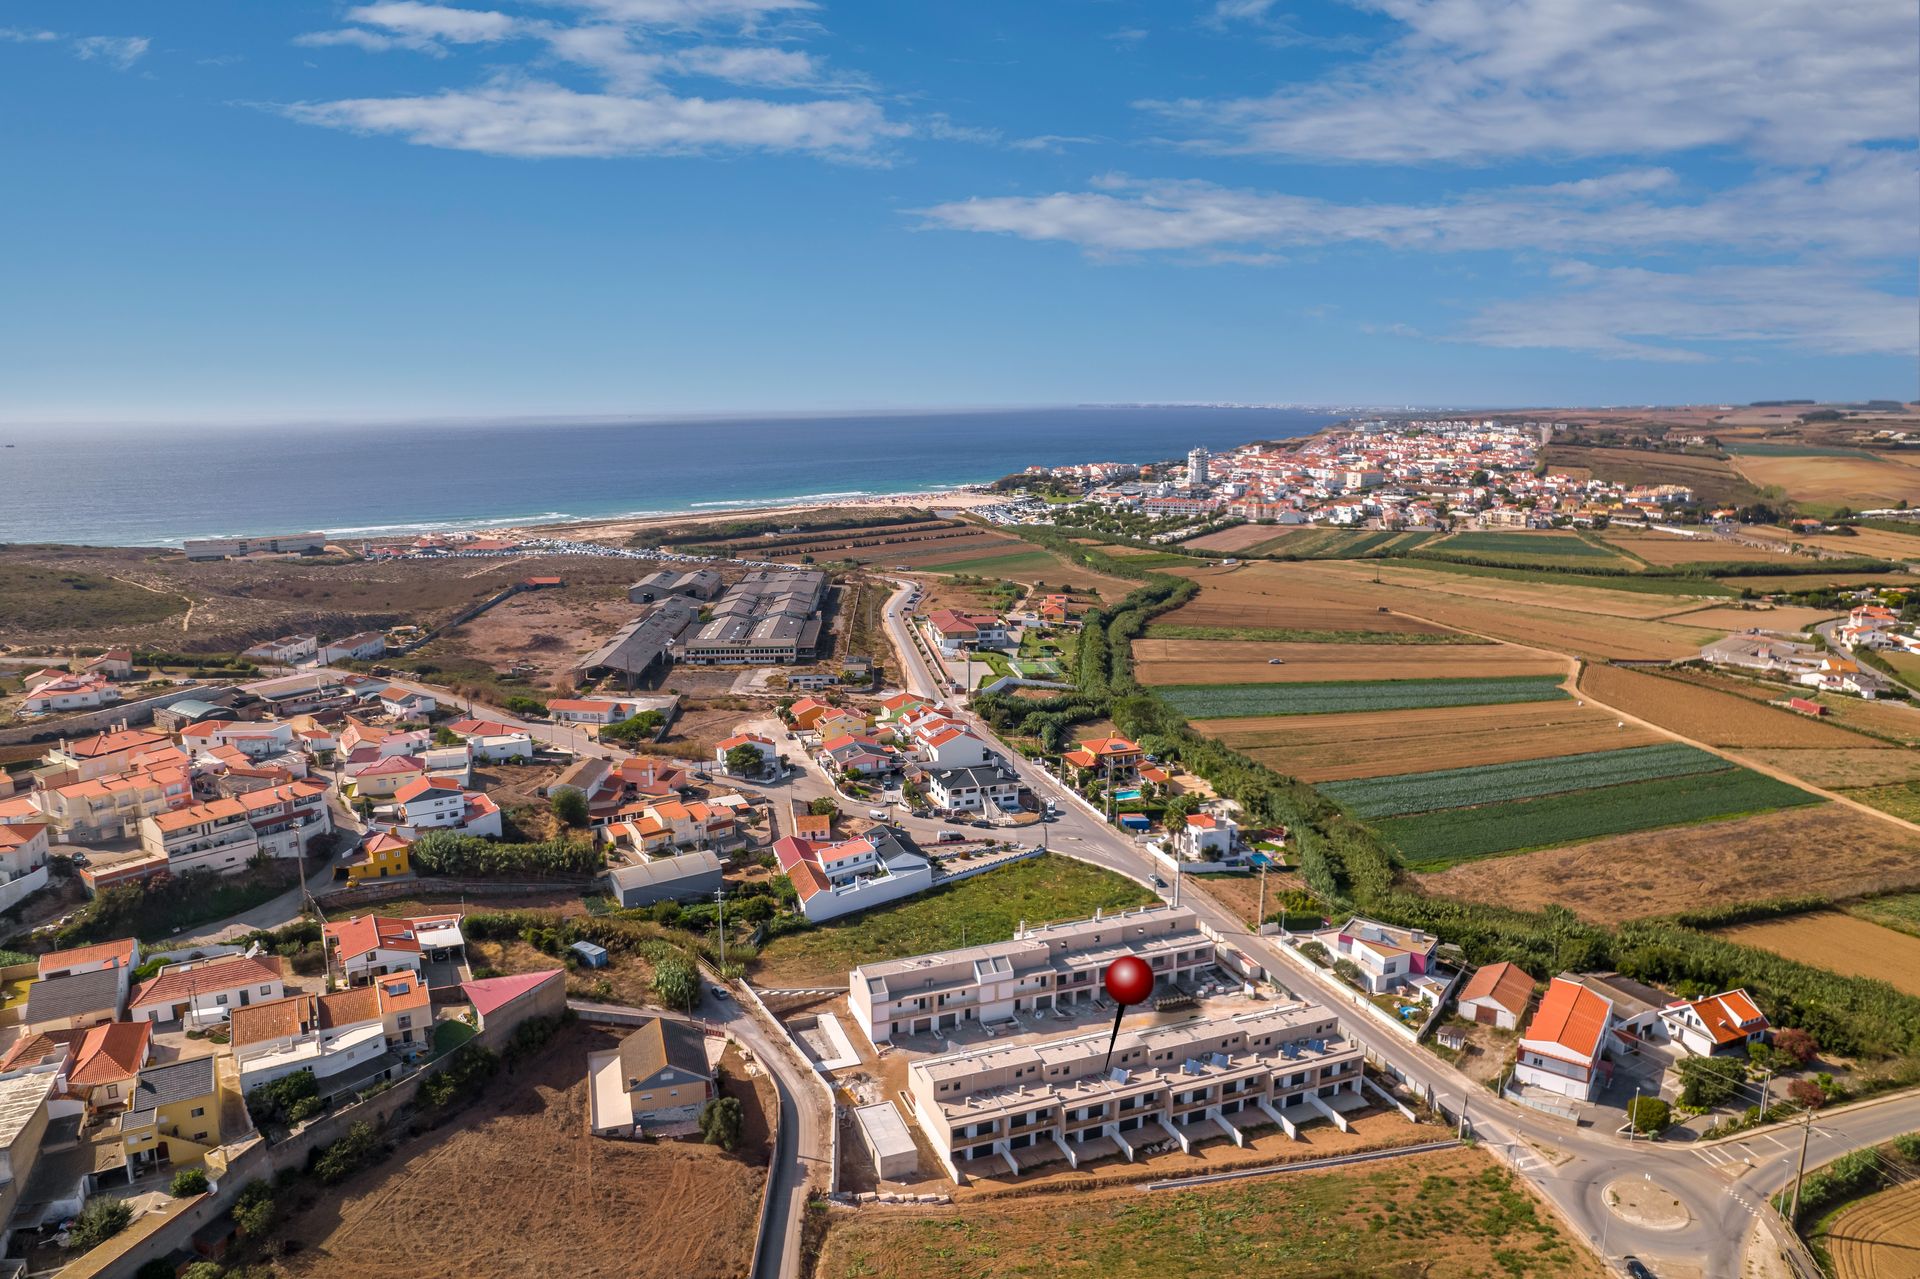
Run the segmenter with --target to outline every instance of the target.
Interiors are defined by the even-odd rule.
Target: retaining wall
[[[0,745],[28,743],[38,740],[54,741],[63,736],[68,738],[110,729],[123,720],[132,726],[151,722],[154,711],[184,700],[194,699],[214,701],[237,692],[233,686],[187,686],[150,697],[126,701],[77,715],[50,720],[35,721],[0,730]]]

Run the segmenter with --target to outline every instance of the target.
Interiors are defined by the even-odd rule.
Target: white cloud
[[[466,9],[407,0],[382,0],[376,3],[351,8],[346,15],[348,21],[389,31],[401,36],[458,43],[489,43],[506,39],[517,33],[521,25],[517,19],[499,12]]]
[[[15,43],[42,43],[55,41],[61,38],[59,33],[51,31],[15,28],[0,28],[0,40]]]
[[[84,60],[97,60],[109,63],[122,70],[129,68],[149,51],[150,39],[142,36],[85,36],[76,38],[73,42],[74,55]]]
[[[305,123],[365,133],[395,135],[415,144],[520,157],[600,157],[691,153],[743,149],[808,152],[850,159],[901,133],[875,104],[861,100],[824,100],[786,103],[744,99],[708,99],[657,93],[644,96],[581,93],[550,83],[528,82],[416,97],[355,99],[294,104],[281,108],[287,116]]]
[[[813,56],[802,51],[765,47],[699,45],[679,52],[674,59],[676,66],[687,74],[716,78],[739,84],[790,87],[808,84],[820,79],[819,65]]]
[[[1342,203],[1311,196],[1235,189],[1198,181],[1141,181],[1113,175],[1094,180],[1091,191],[969,199],[922,210],[929,226],[1071,243],[1092,254],[1258,251],[1344,243],[1366,243],[1404,250],[1658,253],[1673,249],[1736,249],[1760,254],[1825,249],[1852,259],[1903,258],[1920,238],[1920,213],[1913,204],[1915,161],[1911,153],[1876,150],[1851,153],[1829,170],[1784,173],[1692,200],[1649,198],[1672,193],[1678,179],[1667,169],[1633,169],[1563,184],[1497,189],[1419,204]]]
[[[1861,276],[1820,266],[1718,267],[1671,273],[1624,267],[1606,269],[1575,261],[1557,268],[1558,292],[1497,302],[1483,308],[1466,323],[1459,337],[1478,344],[1515,349],[1571,349],[1607,357],[1690,363],[1717,357],[1714,346],[1734,343],[1784,347],[1833,355],[1875,354],[1913,357],[1916,353],[1915,298],[1881,291]]]
[[[591,12],[606,18],[656,26],[691,28],[726,22],[750,24],[767,17],[817,8],[810,0],[547,0],[552,4]]]
[[[1644,154],[1723,146],[1799,161],[1817,161],[1848,145],[1914,136],[1920,93],[1913,69],[1920,56],[1920,31],[1909,0],[1766,0],[1607,0],[1363,0],[1364,5],[1403,25],[1399,36],[1369,59],[1312,84],[1284,86],[1267,97],[1142,103],[1189,130],[1197,144],[1224,151],[1377,162],[1483,162],[1518,156]],[[1247,0],[1219,6],[1224,17],[1263,18],[1269,5]]]
[[[345,28],[307,33],[294,37],[293,44],[303,47],[353,47],[372,52],[382,52],[402,48],[443,56],[447,53],[443,47],[430,40],[405,39],[360,28]]]
[[[553,27],[542,34],[553,54],[563,60],[598,71],[614,89],[632,91],[651,84],[667,62],[663,54],[645,51],[636,45],[629,29],[619,24],[594,23],[573,27]]]

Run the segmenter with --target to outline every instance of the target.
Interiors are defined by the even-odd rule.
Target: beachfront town
[[[1510,962],[1475,966],[1441,936],[1336,909],[1303,885],[1296,832],[1256,821],[1152,738],[1048,717],[1074,687],[1078,632],[1112,597],[1070,580],[1004,582],[897,566],[818,567],[862,531],[809,534],[773,520],[772,531],[680,550],[528,533],[433,533],[343,547],[321,534],[190,542],[187,562],[218,567],[306,559],[495,575],[449,623],[271,635],[210,666],[131,646],[7,656],[20,688],[0,737],[0,912],[15,925],[0,978],[0,1143],[12,1175],[0,1197],[11,1253],[44,1272],[90,1247],[86,1216],[108,1201],[150,1221],[88,1275],[248,1247],[243,1188],[370,1154],[395,1115],[451,1115],[499,1068],[557,1043],[584,1103],[568,1121],[601,1148],[741,1140],[743,1105],[797,1116],[783,1155],[770,1146],[754,1273],[798,1279],[807,1203],[848,1213],[941,1203],[1071,1173],[1097,1188],[1138,1178],[1181,1179],[1482,1135],[1519,1143],[1584,1130],[1579,1156],[1595,1184],[1650,1169],[1685,1183],[1682,1155],[1632,1145],[1650,1096],[1687,1096],[1696,1135],[1749,1122],[1747,1091],[1708,1092],[1694,1063],[1759,1061],[1791,1074],[1812,1058],[1803,1026],[1769,1019],[1746,989],[1651,985],[1590,964],[1534,973]],[[1693,501],[1684,487],[1631,488],[1548,472],[1538,450],[1552,423],[1360,422],[1289,445],[1250,445],[1150,469],[1109,464],[1029,470],[1030,498],[975,492],[969,520],[902,515],[880,535],[897,557],[988,535],[1074,507],[1135,511],[1185,530],[1221,519],[1393,530],[1663,521]],[[436,681],[434,640],[524,606],[557,607],[570,584],[557,555],[612,557],[621,620],[557,655],[491,672],[484,694]],[[994,890],[1052,859],[1107,877],[1119,900],[1016,923],[1008,936],[920,924],[821,952],[799,976],[738,963],[783,938],[865,937],[860,920]],[[1810,645],[1754,629],[1708,646],[1703,661],[1787,674],[1814,694],[1883,692],[1858,654],[1920,648],[1900,612],[1865,600]],[[1101,976],[1120,957],[1140,959],[1156,977],[1150,1004],[1117,1008]],[[1447,1068],[1474,1056],[1497,1067],[1475,1085],[1506,1108],[1482,1122]],[[1582,1233],[1610,1230],[1606,1209],[1571,1191],[1553,1200]]]
[[[1592,525],[1614,520],[1663,521],[1695,502],[1691,488],[1669,484],[1635,486],[1548,471],[1538,451],[1564,423],[1529,420],[1513,421],[1409,418],[1350,422],[1299,442],[1257,443],[1218,452],[1197,446],[1184,461],[1143,476],[1151,468],[1115,462],[1028,468],[1022,479],[1057,482],[1082,500],[1177,524],[1154,534],[1156,540],[1173,541],[1191,535],[1193,523],[1246,522],[1418,531],[1460,527],[1533,528]],[[1006,523],[1051,522],[1048,505],[1024,500],[984,514]]]

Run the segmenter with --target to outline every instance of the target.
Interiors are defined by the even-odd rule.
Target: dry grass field
[[[1523,675],[1562,675],[1568,673],[1569,661],[1551,655],[1499,645],[1273,643],[1246,641],[1170,640],[1147,638],[1133,642],[1136,677],[1146,685],[1493,677]],[[1277,657],[1283,664],[1269,664]]]
[[[1045,1194],[974,1200],[965,1206],[832,1214],[814,1273],[817,1279],[1010,1279],[1014,1276],[1098,1275],[1105,1279],[1181,1279],[1193,1275],[1259,1275],[1267,1279],[1320,1279],[1364,1275],[1390,1279],[1466,1279],[1501,1273],[1517,1279],[1601,1279],[1603,1268],[1520,1183],[1482,1151],[1456,1148],[1325,1172],[1308,1172],[1150,1194],[1119,1186],[1071,1197]]]
[[[1716,746],[1758,748],[1861,748],[1870,744],[1859,735],[1799,714],[1770,707],[1753,699],[1683,681],[1613,666],[1596,665],[1583,669],[1578,688],[1600,702],[1694,740]]]
[[[1742,751],[1743,757],[1790,774],[1813,785],[1829,789],[1842,789],[1886,786],[1920,780],[1920,752],[1880,746],[1863,748],[1819,749],[1758,749]]]
[[[1281,773],[1312,782],[1343,780],[1541,758],[1653,744],[1667,739],[1636,724],[1618,728],[1614,715],[1567,701],[1349,713],[1284,718],[1258,717],[1201,721],[1195,726]]]
[[[1851,534],[1827,534],[1810,536],[1774,526],[1756,525],[1743,530],[1747,534],[1783,544],[1795,543],[1845,555],[1874,557],[1902,561],[1920,559],[1920,535],[1882,529],[1856,527]]]
[[[1745,607],[1723,604],[1665,614],[1663,619],[1677,624],[1725,632],[1739,631],[1754,628],[1792,632],[1802,630],[1818,622],[1831,619],[1838,615],[1834,610],[1789,605]]]
[[[1910,1182],[1879,1192],[1850,1205],[1826,1223],[1817,1237],[1831,1261],[1834,1279],[1893,1279],[1903,1273],[1901,1268],[1920,1256],[1920,1183]]]
[[[1692,537],[1641,530],[1613,530],[1600,535],[1605,542],[1660,569],[1698,563],[1777,562],[1790,558],[1779,552],[1709,536]]]
[[[1285,530],[1273,525],[1244,524],[1200,536],[1179,544],[1182,548],[1223,553],[1231,555],[1273,540]]]
[[[1181,573],[1201,580],[1206,588],[1192,601],[1155,619],[1161,625],[1245,629],[1366,632],[1380,634],[1442,634],[1447,628],[1381,610],[1382,603],[1311,598],[1294,591],[1285,580],[1250,577],[1220,581],[1219,573],[1242,574],[1242,569]],[[1263,564],[1249,567],[1282,569],[1304,567],[1290,564]]]
[[[536,1061],[495,1079],[486,1097],[455,1122],[403,1143],[390,1159],[325,1192],[287,1220],[277,1233],[302,1245],[278,1263],[289,1276],[357,1276],[363,1279],[628,1279],[736,1279],[750,1268],[764,1172],[766,1123],[749,1093],[748,1158],[689,1141],[609,1142],[587,1136],[584,1053],[617,1044],[614,1034],[578,1026],[561,1033]]]
[[[1597,478],[1628,484],[1679,484],[1692,488],[1703,502],[1716,504],[1752,500],[1757,494],[1750,483],[1734,470],[1727,460],[1714,457],[1621,448],[1592,448],[1553,444],[1544,451],[1543,456],[1552,469],[1581,468]]]
[[[1560,904],[1597,923],[1718,905],[1814,893],[1837,895],[1885,891],[1920,884],[1920,835],[1846,807],[1829,803],[1731,820],[1617,836],[1532,853],[1465,864],[1420,879],[1427,892],[1531,911]]]
[[[1819,506],[1850,506],[1857,509],[1892,507],[1903,502],[1920,503],[1920,468],[1887,456],[1798,456],[1739,454],[1732,459],[1733,467],[1752,484],[1764,488],[1777,485],[1795,501]]]
[[[1759,576],[1730,579],[1739,586],[1760,593],[1801,593],[1830,589],[1850,589],[1873,586],[1891,586],[1906,589],[1920,586],[1920,579],[1896,569],[1879,573],[1841,572]]]
[[[1838,911],[1821,911],[1736,926],[1718,931],[1719,936],[1835,972],[1886,981],[1907,994],[1920,996],[1920,938]]]
[[[1594,586],[1521,580],[1421,568],[1403,563],[1372,565],[1329,563],[1301,566],[1325,584],[1318,589],[1337,598],[1351,597],[1356,590],[1371,591],[1386,588],[1411,588],[1422,596],[1441,595],[1482,603],[1487,601],[1622,619],[1654,620],[1678,607],[1688,598],[1604,587],[1605,578],[1593,578]],[[1374,576],[1380,577],[1380,588],[1373,585]]]

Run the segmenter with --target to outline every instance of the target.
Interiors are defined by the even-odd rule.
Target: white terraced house
[[[1157,906],[1017,931],[1012,940],[865,965],[850,972],[849,1004],[862,1030],[876,1046],[905,1034],[938,1034],[970,1021],[994,1023],[1067,1004],[1093,1001],[1099,991],[1105,966],[1124,954],[1147,961],[1160,985],[1197,978],[1215,967],[1217,951],[1190,908]]]
[[[1225,1018],[1123,1031],[1107,1066],[1107,1031],[1023,1044],[996,1045],[912,1062],[908,1088],[918,1124],[952,1179],[964,1182],[969,1162],[993,1176],[1063,1159],[1076,1168],[1086,1161],[1117,1153],[1132,1161],[1141,1148],[1171,1142],[1190,1152],[1197,1141],[1223,1137],[1244,1146],[1248,1131],[1275,1125],[1294,1138],[1301,1123],[1325,1119],[1347,1129],[1343,1111],[1360,1106],[1363,1050],[1341,1035],[1335,1015],[1316,1005],[1299,1002]]]

